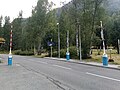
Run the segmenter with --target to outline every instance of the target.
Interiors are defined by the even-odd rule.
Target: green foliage
[[[66,56],[66,49],[61,49],[60,52],[60,56],[61,58],[65,58]]]
[[[69,48],[70,54],[70,58],[73,59],[79,59],[79,56],[77,56],[77,50],[75,46],[73,46]],[[60,52],[60,57],[62,58],[66,58],[66,49],[61,49]],[[85,59],[92,58],[88,55],[85,55],[82,50],[82,58]],[[58,57],[58,52],[56,51],[54,52],[53,53],[53,57]]]
[[[54,57],[58,57],[58,52],[56,51],[54,51],[52,56]]]
[[[60,56],[61,58],[65,58],[66,56],[66,49],[61,49],[60,52]],[[58,52],[56,51],[54,52],[53,53],[53,57],[58,57]]]
[[[34,55],[34,52],[32,51],[25,51],[18,50],[14,51],[14,54],[17,55],[22,55],[29,56]]]
[[[75,46],[73,46],[69,48],[70,54],[70,58],[73,59],[79,59],[79,57],[77,55],[77,50]]]
[[[13,54],[18,55],[20,55],[21,50],[15,50],[13,53]]]
[[[1,15],[0,20],[0,37],[3,37],[3,33],[2,24],[3,17]]]
[[[16,18],[18,19],[14,19],[13,23],[12,21],[13,27],[13,44],[14,42],[13,46],[14,44],[14,49],[21,49],[23,47],[22,44],[22,37],[23,33],[22,28],[22,18]]]
[[[1,59],[0,62],[1,63],[2,63]]]
[[[3,38],[6,40],[4,46],[2,47],[3,49],[8,51],[9,49],[10,37],[10,32],[11,28],[10,24],[11,26],[10,22],[10,18],[11,17],[7,16],[5,18],[5,24],[3,26]]]

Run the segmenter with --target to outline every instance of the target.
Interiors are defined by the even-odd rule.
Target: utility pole
[[[57,23],[58,29],[58,56],[60,59],[60,36],[59,27],[59,23]]]

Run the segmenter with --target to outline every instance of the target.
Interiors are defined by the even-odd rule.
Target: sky
[[[23,18],[27,18],[27,17],[31,16],[32,7],[36,6],[37,5],[37,1],[39,0],[0,0],[0,17],[2,14],[3,17],[8,16],[10,16],[11,20],[12,20],[17,17],[18,17],[19,13],[19,11],[21,11],[22,9],[23,13]],[[54,5],[54,8],[62,6],[60,4],[60,2],[64,2],[65,1],[66,3],[72,0],[49,0],[49,1],[53,1],[56,5],[55,7]]]

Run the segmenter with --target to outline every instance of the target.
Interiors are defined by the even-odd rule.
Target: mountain
[[[105,8],[109,11],[108,12],[112,13],[120,11],[120,0],[107,0],[105,4]]]

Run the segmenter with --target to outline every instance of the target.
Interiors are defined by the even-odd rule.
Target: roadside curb
[[[66,62],[79,64],[91,66],[99,67],[109,69],[120,70],[120,69],[116,64],[116,67],[114,67],[111,65],[112,66],[108,65],[109,66],[103,66],[102,63],[98,63],[99,65],[96,64],[96,66],[94,62],[94,64],[86,62],[83,62],[79,61],[80,62],[70,59],[68,62],[66,59],[60,58],[56,58],[46,57],[44,58],[48,58],[52,60],[56,60]]]

